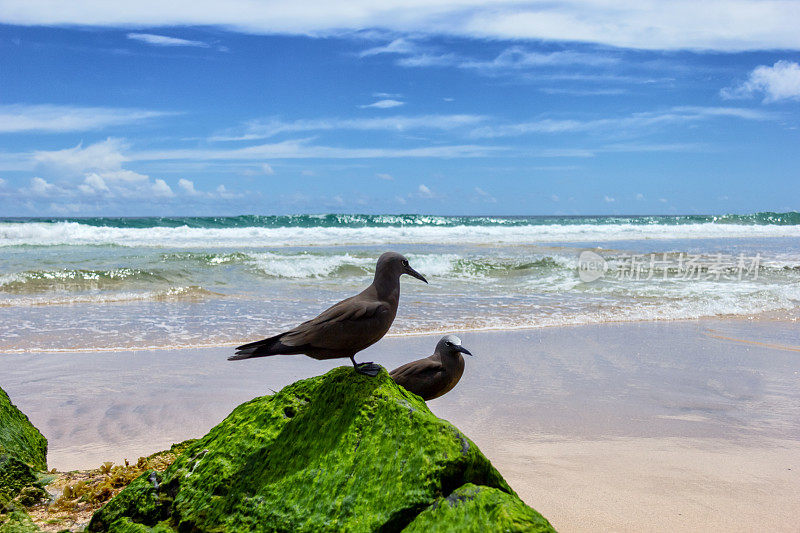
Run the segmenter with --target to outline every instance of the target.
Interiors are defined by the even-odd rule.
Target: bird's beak
[[[464,347],[459,345],[460,346],[456,346],[455,349],[458,353],[459,352],[472,356],[473,355],[469,350]]]
[[[404,273],[408,274],[426,283],[427,284],[428,283],[424,276],[423,276],[419,273],[409,266],[405,266],[407,267],[404,267]]]

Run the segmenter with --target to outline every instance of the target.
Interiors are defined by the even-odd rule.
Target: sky
[[[0,0],[0,216],[167,216],[312,213],[328,212],[535,215],[747,213],[762,211],[800,211],[800,3],[793,0],[621,1],[351,0],[347,2],[230,0],[112,2],[105,0]]]

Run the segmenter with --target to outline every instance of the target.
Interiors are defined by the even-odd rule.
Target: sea
[[[696,216],[464,216],[331,214],[278,216],[128,218],[0,218],[0,353],[162,349],[233,345],[273,335],[312,317],[339,300],[359,292],[371,282],[377,257],[388,249],[404,253],[412,266],[429,280],[428,285],[405,275],[401,282],[401,305],[390,335],[405,335],[474,330],[534,328],[608,322],[690,319],[705,317],[797,317],[800,309],[800,212]]]

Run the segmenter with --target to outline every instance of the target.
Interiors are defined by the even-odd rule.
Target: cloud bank
[[[146,0],[125,4],[103,0],[78,0],[59,4],[51,0],[7,0],[0,3],[0,21],[8,24],[31,25],[80,25],[114,27],[221,26],[238,31],[261,34],[338,35],[372,29],[390,32],[431,34],[493,39],[525,39],[590,42],[626,48],[667,50],[696,49],[728,51],[778,49],[800,50],[800,33],[796,29],[800,17],[800,4],[794,0],[675,0],[668,2],[653,0],[574,0],[563,2],[536,0],[352,0],[345,4],[319,0],[301,2],[234,0],[222,3],[215,0]]]

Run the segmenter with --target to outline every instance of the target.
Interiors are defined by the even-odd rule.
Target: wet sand
[[[560,531],[671,531],[676,529],[714,531],[797,531],[800,497],[800,337],[798,322],[727,320],[610,324],[495,332],[465,332],[460,336],[476,357],[468,359],[464,378],[450,394],[428,403],[434,412],[459,426],[484,451],[524,500],[542,512]],[[295,356],[227,363],[228,348],[192,350],[12,355],[0,355],[0,384],[50,440],[49,466],[62,470],[95,467],[107,460],[133,459],[167,447],[172,443],[204,434],[240,403],[299,379],[324,373],[343,362],[322,362]],[[359,360],[375,360],[390,369],[411,359],[430,354],[439,336],[388,337],[359,356]]]

